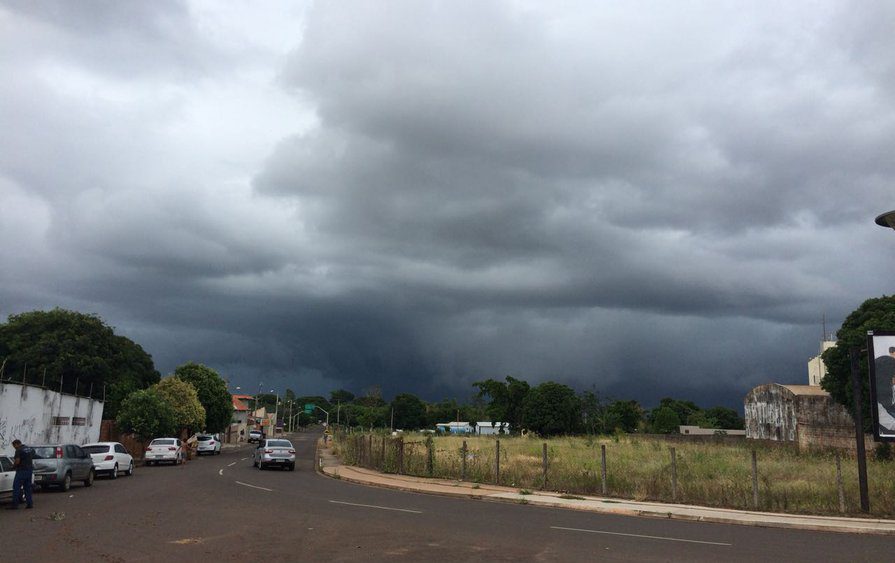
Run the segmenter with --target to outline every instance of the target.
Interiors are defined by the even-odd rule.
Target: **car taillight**
[[[145,451],[147,452],[151,452],[152,451],[152,447],[150,446],[151,447],[147,447]]]
[[[295,454],[295,450],[291,449],[289,451],[290,454]]]
[[[265,451],[264,449],[264,453],[268,454],[273,453],[273,450],[267,449]]]
[[[114,459],[114,456],[110,455],[106,455],[108,456],[105,456],[104,461],[110,461]]]
[[[210,442],[209,440],[209,445],[214,445],[215,443],[214,439],[213,441],[212,439]]]
[[[60,447],[56,447],[55,450],[55,458],[60,459],[64,458],[63,457],[63,449]]]
[[[174,447],[169,447],[168,450],[171,451],[176,451],[176,448]]]

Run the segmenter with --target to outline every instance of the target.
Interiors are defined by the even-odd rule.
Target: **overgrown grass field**
[[[601,446],[606,446],[607,468],[607,497],[668,502],[753,510],[752,451],[756,449],[759,499],[758,510],[780,512],[831,515],[841,515],[835,453],[830,451],[799,452],[796,448],[745,440],[741,443],[675,442],[633,435],[596,437],[565,437],[549,439],[500,437],[500,485],[530,490],[543,489],[574,494],[602,496],[601,463]],[[466,441],[466,482],[497,483],[497,438],[490,437],[431,436],[407,433],[402,436],[404,445],[403,474],[460,480],[463,469],[462,443]],[[334,441],[336,452],[345,463],[366,466],[388,472],[398,472],[398,441],[384,434],[337,434]],[[868,454],[868,470],[871,516],[895,517],[895,461],[878,461]],[[853,457],[843,456],[841,462],[846,515],[860,515],[856,462]],[[676,451],[677,495],[672,495],[672,446]],[[544,479],[543,448],[547,443],[546,484]],[[432,444],[432,461],[429,465],[429,439]]]

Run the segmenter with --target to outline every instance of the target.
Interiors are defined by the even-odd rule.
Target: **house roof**
[[[240,396],[234,395],[231,396],[233,409],[237,411],[247,411],[249,410],[248,406],[243,403]]]
[[[818,386],[808,385],[780,385],[796,395],[819,396],[829,396],[829,393]]]
[[[232,396],[241,400],[250,400],[254,398],[252,395],[244,394],[232,394]]]

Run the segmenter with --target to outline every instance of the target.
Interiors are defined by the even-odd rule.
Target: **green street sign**
[[[304,405],[304,410],[306,414],[312,414],[315,408],[315,404],[308,403]]]

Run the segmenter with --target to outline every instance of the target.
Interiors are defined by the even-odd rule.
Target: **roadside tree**
[[[133,391],[146,388],[160,380],[150,355],[137,344],[125,337],[118,335],[97,316],[57,308],[50,311],[34,311],[10,316],[7,323],[0,324],[0,362],[5,361],[4,373],[7,378],[14,374],[16,378],[25,377],[27,381],[58,389],[61,383],[64,391],[86,394],[92,390],[93,397],[102,397],[105,385],[104,417],[114,418],[124,398]]]
[[[221,432],[230,424],[233,414],[232,399],[225,382],[215,370],[200,364],[190,362],[175,369],[174,375],[195,387],[199,401],[205,410],[205,431],[212,432]]]
[[[122,403],[116,421],[119,429],[125,432],[133,432],[143,443],[156,437],[174,436],[178,429],[175,410],[168,401],[154,388],[132,392]]]
[[[665,406],[654,409],[651,423],[652,431],[658,434],[669,434],[678,431],[681,421],[677,413],[671,407]]]
[[[643,409],[637,401],[633,400],[615,400],[609,407],[610,413],[617,419],[618,423],[617,428],[629,433],[635,432],[643,419]]]
[[[173,408],[178,429],[185,429],[188,434],[205,429],[206,416],[204,408],[199,400],[196,388],[191,384],[186,382],[175,376],[165,378],[153,387]]]
[[[884,296],[866,300],[846,318],[838,332],[836,345],[823,352],[822,357],[827,369],[827,374],[821,382],[822,388],[829,392],[832,398],[841,404],[854,416],[854,408],[849,351],[852,347],[861,350],[858,365],[862,391],[864,430],[869,432],[872,428],[872,420],[870,406],[866,344],[867,340],[867,331],[895,331],[895,296]]]

